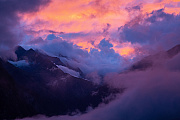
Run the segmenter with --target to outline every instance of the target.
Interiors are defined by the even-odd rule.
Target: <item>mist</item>
[[[146,70],[142,71],[139,70],[126,72],[119,74],[114,72],[106,74],[104,78],[104,82],[110,86],[114,88],[126,88],[124,93],[118,95],[116,99],[111,102],[107,105],[100,104],[97,109],[92,110],[85,114],[78,114],[74,116],[56,116],[48,118],[41,116],[33,118],[26,118],[22,120],[34,120],[38,119],[49,120],[100,120],[139,120],[173,120],[180,119],[180,97],[179,93],[180,89],[180,68],[178,67],[180,64],[179,62],[180,54],[179,54],[170,59],[164,58],[165,60],[160,62],[162,63],[158,66],[154,66]],[[151,58],[155,61],[158,60],[155,58]]]

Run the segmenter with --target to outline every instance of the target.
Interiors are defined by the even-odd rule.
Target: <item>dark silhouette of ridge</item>
[[[89,81],[79,78],[74,77],[69,74],[65,73],[55,65],[64,65],[59,58],[49,56],[38,51],[32,49],[26,50],[20,46],[18,46],[15,52],[17,56],[17,60],[24,60],[29,64],[26,66],[21,66],[17,67],[13,65],[9,62],[0,59],[0,115],[0,119],[11,119],[27,117],[35,115],[40,114],[48,116],[61,115],[70,114],[77,109],[82,112],[86,112],[86,107],[90,106],[94,108],[98,106],[101,102],[107,103],[113,99],[117,95],[115,94],[123,92],[124,88],[118,89],[111,88],[107,85],[96,85]],[[108,100],[104,101],[109,95],[113,96]]]
[[[172,58],[178,54],[180,53],[180,45],[177,45],[167,51],[163,52],[160,52],[154,55],[152,55],[148,56],[137,62],[130,67],[130,71],[139,70],[145,70],[152,67],[154,63],[154,61],[159,60],[161,61],[162,57],[164,59],[168,59]]]

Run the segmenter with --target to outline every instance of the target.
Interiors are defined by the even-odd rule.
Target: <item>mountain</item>
[[[27,50],[27,51],[23,48],[20,46],[18,46],[15,52],[18,58],[18,62],[20,60],[25,60],[29,62],[29,63],[33,63],[33,62],[37,64],[41,63],[41,66],[43,66],[47,68],[55,67],[56,69],[57,67],[60,68],[57,66],[62,66],[66,67],[66,68],[74,71],[75,72],[80,73],[78,74],[82,76],[78,76],[80,77],[84,76],[83,75],[82,71],[79,68],[75,69],[67,64],[66,65],[62,62],[61,61],[60,59],[56,57],[52,57],[46,54],[42,53],[37,50],[36,51],[32,49]]]
[[[4,119],[4,118],[8,119],[12,118],[16,118],[18,114],[18,117],[29,116],[31,116],[35,114],[35,112],[32,107],[25,102],[21,96],[22,92],[16,83],[13,78],[3,66],[4,63],[1,59],[0,62],[0,73],[1,71],[0,78],[0,119]]]
[[[167,54],[169,58],[171,58],[178,54],[179,54],[180,50],[180,44],[178,45],[177,45],[167,51]]]
[[[159,65],[165,60],[173,58],[175,56],[180,53],[180,45],[177,45],[167,51],[164,52],[164,51],[157,53],[158,54],[148,56],[137,62],[132,65],[129,70],[131,71],[138,70],[145,70],[151,68],[152,66]]]
[[[18,46],[15,52],[17,56],[17,61],[10,60],[6,61],[0,59],[0,105],[0,119],[10,119],[21,118],[41,114],[48,116],[58,115],[71,114],[75,111],[78,110],[82,112],[86,112],[86,109],[90,106],[93,108],[97,107],[101,102],[107,103],[115,97],[117,93],[122,93],[125,88],[119,89],[110,88],[107,84],[101,85],[97,85],[91,82],[81,78],[75,77],[69,74],[62,71],[58,66],[58,65],[66,67],[60,60],[59,58],[49,56],[38,51],[32,49],[26,50],[22,47]],[[104,99],[111,95],[110,99]]]
[[[85,114],[87,108],[90,106],[93,108],[97,107],[101,103],[107,103],[114,99],[117,93],[122,93],[126,88],[117,89],[111,88],[106,84],[99,85],[95,84],[90,81],[86,80],[81,77],[75,77],[68,72],[62,71],[65,69],[72,72],[72,71],[81,73],[81,70],[73,69],[69,66],[64,64],[59,58],[50,56],[41,52],[37,50],[30,49],[26,50],[20,46],[18,46],[15,52],[17,56],[17,60],[2,60],[0,57],[0,119],[11,119],[28,117],[40,114],[48,116],[61,115],[70,114],[68,115],[73,115],[77,110]],[[178,45],[165,52],[160,52],[154,55],[148,56],[137,62],[130,67],[129,71],[142,70],[150,69],[154,66],[159,65],[168,59],[170,59],[180,53],[180,45]]]

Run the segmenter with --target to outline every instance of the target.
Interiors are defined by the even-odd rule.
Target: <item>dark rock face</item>
[[[151,68],[154,64],[158,64],[165,59],[169,59],[180,53],[180,45],[176,45],[176,46],[172,48],[165,52],[161,52],[154,55],[151,55],[146,57],[132,65],[129,70],[131,71],[138,70],[145,70]]]
[[[19,46],[15,52],[17,56],[18,60],[24,60],[28,62],[28,66],[17,67],[13,65],[7,61],[0,59],[0,119],[11,119],[27,117],[33,116],[38,114],[42,114],[48,116],[69,114],[72,115],[73,111],[78,110],[82,112],[86,112],[87,107],[90,106],[93,108],[97,107],[101,102],[107,103],[115,97],[117,93],[122,93],[125,88],[119,89],[110,88],[108,85],[96,85],[89,81],[85,80],[81,78],[77,78],[65,73],[56,66],[57,65],[67,66],[62,63],[59,58],[49,56],[33,49],[27,50]],[[128,71],[141,70],[145,70],[151,68],[155,64],[160,64],[156,61],[163,61],[163,59],[169,59],[180,53],[180,44],[165,52],[161,52],[157,54],[145,57],[140,61],[134,64]],[[105,99],[109,96],[113,96],[109,99]]]
[[[178,54],[180,51],[180,45],[177,45],[171,49],[167,51],[168,57],[171,58]]]
[[[27,104],[21,95],[22,93],[23,92],[19,90],[22,88],[19,88],[12,76],[8,73],[4,67],[3,67],[5,63],[1,60],[0,61],[0,119],[9,119],[16,118],[18,114],[18,117],[29,116],[31,116],[35,114],[35,112],[33,108]]]
[[[18,60],[25,60],[30,64],[27,66],[17,67],[13,65],[6,61],[0,60],[0,119],[10,119],[21,118],[41,114],[48,116],[67,114],[70,114],[77,109],[82,112],[85,112],[87,107],[90,106],[94,108],[98,106],[98,104],[103,102],[107,103],[111,100],[103,100],[111,94],[114,98],[116,93],[123,92],[124,89],[116,89],[110,88],[106,85],[96,85],[89,81],[79,78],[74,77],[61,71],[56,65],[64,65],[58,58],[49,56],[41,53],[32,49],[28,50],[23,49],[22,47],[18,47],[15,53],[17,54]]]

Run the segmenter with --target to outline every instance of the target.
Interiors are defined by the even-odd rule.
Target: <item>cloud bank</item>
[[[104,81],[112,87],[119,88],[126,87],[125,92],[119,95],[116,99],[105,106],[101,105],[96,109],[89,112],[85,114],[73,116],[56,116],[48,118],[41,116],[34,118],[26,118],[22,120],[34,120],[38,119],[47,120],[176,120],[180,119],[180,97],[179,93],[180,89],[180,68],[174,66],[179,66],[180,53],[171,59],[167,59],[163,61],[160,66],[156,66],[151,69],[144,71],[136,71],[125,73],[119,74],[115,73],[107,74]]]
[[[103,75],[109,72],[118,72],[124,68],[126,66],[124,65],[123,64],[123,57],[116,53],[115,52],[112,48],[113,46],[109,41],[104,39],[98,44],[97,48],[94,48],[89,51],[89,52],[80,48],[79,46],[73,44],[73,43],[65,41],[60,38],[58,38],[47,42],[48,43],[41,46],[40,48],[46,52],[47,53],[51,55],[59,57],[67,66],[70,66],[77,69],[78,67],[84,74],[88,74],[97,70],[98,74]]]
[[[180,44],[180,36],[179,32],[180,28],[180,17],[179,15],[169,14],[164,12],[164,9],[159,9],[161,10],[153,11],[153,12],[149,14],[143,15],[136,17],[125,25],[123,26],[119,29],[120,33],[119,34],[120,40],[124,41],[128,41],[132,43],[138,43],[142,46],[145,46],[146,48],[147,49],[156,50],[156,51],[161,49],[161,50],[165,49],[165,50],[169,49],[178,44]]]
[[[22,37],[22,30],[19,25],[20,17],[17,15],[20,13],[22,14],[36,12],[44,5],[45,5],[50,1],[48,0],[25,0],[27,1],[21,0],[1,0],[0,3],[0,41],[0,56],[3,57],[12,57],[13,53],[12,54],[12,49],[17,46],[20,42]]]
[[[31,41],[30,45],[35,46],[40,49],[42,49],[49,54],[60,57],[61,60],[67,65],[72,66],[75,68],[79,68],[86,74],[97,71],[99,75],[104,75],[109,72],[120,72],[133,63],[145,56],[169,49],[178,44],[180,44],[180,37],[179,33],[180,19],[179,15],[165,13],[164,9],[160,9],[151,13],[138,16],[128,22],[123,26],[119,27],[117,31],[113,33],[109,33],[109,30],[111,26],[110,24],[107,24],[102,33],[105,37],[108,33],[108,38],[101,39],[97,44],[95,41],[88,42],[89,46],[91,46],[89,50],[85,49],[81,46],[71,41],[71,39],[83,37],[84,39],[93,33],[71,33],[51,34],[47,35],[47,37],[43,39],[39,37],[33,41]],[[128,10],[135,9],[139,11],[142,7],[136,6],[132,8],[127,8]],[[86,43],[84,46],[88,46]],[[116,33],[116,36],[113,35]]]

